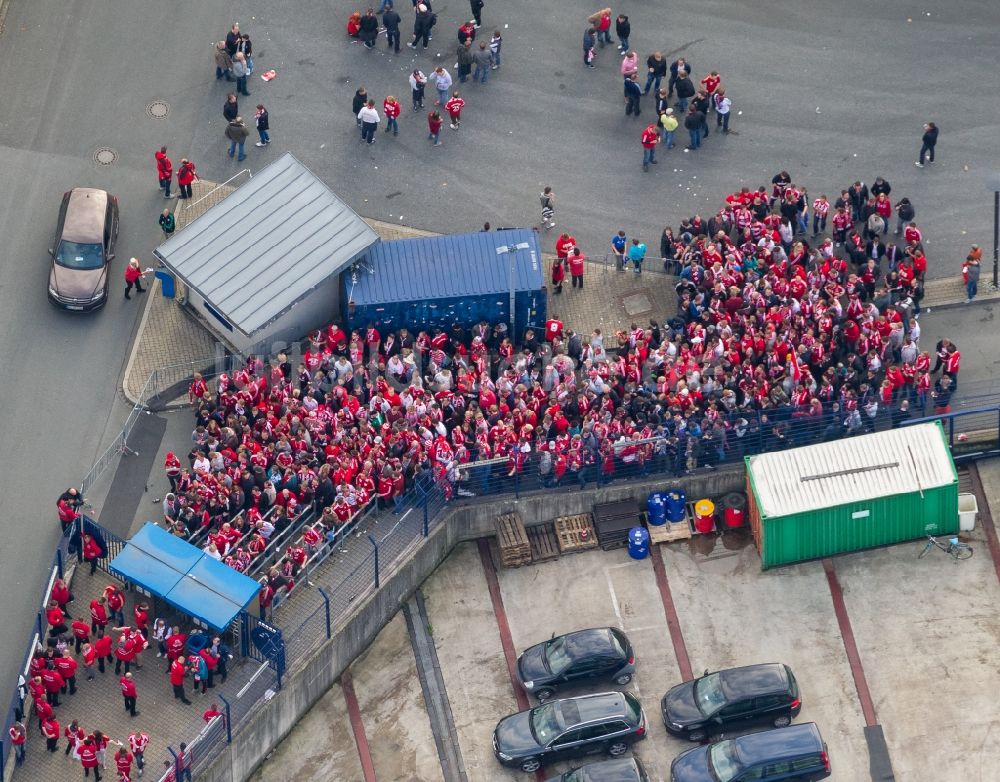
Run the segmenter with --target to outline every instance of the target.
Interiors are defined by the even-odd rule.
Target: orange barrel
[[[725,527],[732,529],[743,526],[745,519],[745,510],[746,500],[743,494],[736,492],[725,495],[722,502]]]
[[[695,503],[694,508],[695,517],[694,522],[695,529],[700,533],[704,534],[711,533],[714,529],[714,517],[715,507],[713,502],[708,499],[701,499]]]

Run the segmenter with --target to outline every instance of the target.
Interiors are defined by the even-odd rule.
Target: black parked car
[[[667,692],[661,703],[663,721],[669,733],[694,741],[700,741],[709,736],[728,730],[738,730],[755,725],[769,724],[778,727],[788,726],[801,709],[801,701],[796,680],[790,668],[782,664],[760,664],[710,673],[706,671],[703,677],[676,686]]]
[[[641,761],[635,757],[620,757],[592,763],[577,767],[557,777],[550,778],[545,782],[650,782]]]
[[[827,748],[815,723],[805,723],[778,730],[769,730],[690,749],[673,760],[671,768],[670,782],[778,782],[813,782],[830,777],[831,769]]]
[[[599,681],[611,681],[618,685],[627,685],[635,672],[635,657],[630,643],[624,633],[614,627],[582,630],[559,636],[526,649],[518,659],[517,670],[523,688],[541,701],[551,698],[558,688],[573,684],[581,684]]]
[[[501,764],[531,772],[538,770],[542,765],[560,760],[605,752],[616,757],[625,753],[630,745],[646,737],[646,720],[640,704],[630,693],[607,692],[550,701],[529,710],[505,717],[496,726],[493,737],[494,752]]]

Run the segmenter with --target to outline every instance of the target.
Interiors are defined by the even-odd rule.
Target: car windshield
[[[710,762],[717,779],[721,782],[731,782],[742,769],[737,757],[734,740],[725,740],[712,745],[710,749]]]
[[[562,726],[557,708],[554,703],[549,703],[532,710],[530,720],[531,731],[537,743],[541,745],[546,745],[553,738],[561,732]]]
[[[557,675],[561,673],[569,666],[572,661],[565,649],[564,639],[562,637],[553,639],[546,643],[544,656],[546,664],[552,674]]]
[[[613,645],[616,651],[621,658],[623,658],[626,656],[625,649],[619,638],[615,632],[610,632],[609,634]]]
[[[710,716],[720,709],[726,702],[721,686],[721,676],[716,673],[704,677],[695,683],[695,697],[698,707],[705,716]]]
[[[85,270],[100,269],[103,265],[103,248],[101,244],[87,244],[68,241],[61,241],[55,259],[58,264],[67,268]]]

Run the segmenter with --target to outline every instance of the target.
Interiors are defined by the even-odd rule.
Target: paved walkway
[[[75,718],[88,734],[99,729],[113,740],[127,743],[129,732],[139,729],[150,735],[150,743],[145,753],[146,779],[158,780],[163,770],[163,761],[170,758],[167,745],[177,749],[181,741],[189,742],[204,726],[202,716],[212,703],[223,704],[216,696],[220,693],[235,704],[236,695],[259,665],[253,661],[237,666],[238,659],[231,661],[227,681],[224,685],[220,682],[204,696],[193,694],[190,678],[185,684],[186,694],[193,703],[187,707],[174,698],[166,672],[166,661],[157,658],[155,644],[142,654],[142,670],[133,671],[137,687],[137,717],[131,718],[125,710],[119,683],[120,676],[114,674],[114,664],[107,664],[104,675],[95,670],[95,679],[87,682],[81,654],[76,656],[80,664],[77,679],[77,694],[61,697],[60,705],[54,711],[62,729]],[[81,764],[65,755],[66,739],[61,735],[57,753],[47,753],[34,712],[25,724],[28,728],[27,761],[14,775],[14,780],[37,782],[62,782],[83,777]],[[89,576],[89,567],[78,567],[72,577],[72,590],[76,600],[68,606],[72,616],[89,617],[89,604],[108,584],[120,582],[99,570],[95,576]],[[118,779],[112,755],[119,747],[112,743],[107,751],[105,777],[109,780]],[[132,595],[127,594],[125,611],[129,622],[134,605]]]

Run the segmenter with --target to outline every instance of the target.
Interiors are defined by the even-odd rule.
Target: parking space
[[[641,758],[654,779],[667,779],[671,757],[677,754],[669,741],[659,713],[659,700],[669,684],[679,681],[679,673],[670,642],[663,610],[650,560],[637,561],[630,558],[623,548],[612,552],[595,551],[583,552],[526,568],[499,571],[500,583],[515,646],[519,652],[552,636],[590,627],[614,626],[624,630],[636,653],[637,672],[632,682],[623,688],[607,683],[583,686],[562,691],[561,695],[575,695],[602,689],[627,689],[638,697],[647,716],[648,738],[634,746],[634,752]],[[569,764],[556,764],[546,770],[547,775],[568,770]]]
[[[523,773],[502,768],[492,754],[492,731],[501,718],[518,710],[506,668],[499,634],[479,556],[474,542],[458,545],[449,557],[422,586],[430,625],[453,715],[457,737],[469,782],[487,782],[529,779]]]
[[[995,653],[1000,639],[1000,590],[981,525],[972,534],[973,558],[959,563],[941,551],[933,550],[923,559],[916,559],[923,543],[919,542],[837,558],[836,566],[879,720],[882,724],[897,780],[904,782],[942,782],[996,779],[1000,762],[1000,710],[995,697],[1000,685]]]
[[[729,532],[722,539],[704,538],[661,549],[691,663],[696,675],[704,671],[765,662],[783,662],[791,667],[799,683],[803,706],[797,722],[816,722],[829,747],[835,780],[849,781],[870,779],[868,751],[863,731],[865,725],[821,562],[807,563],[765,573],[760,571],[760,560],[748,534]]]

